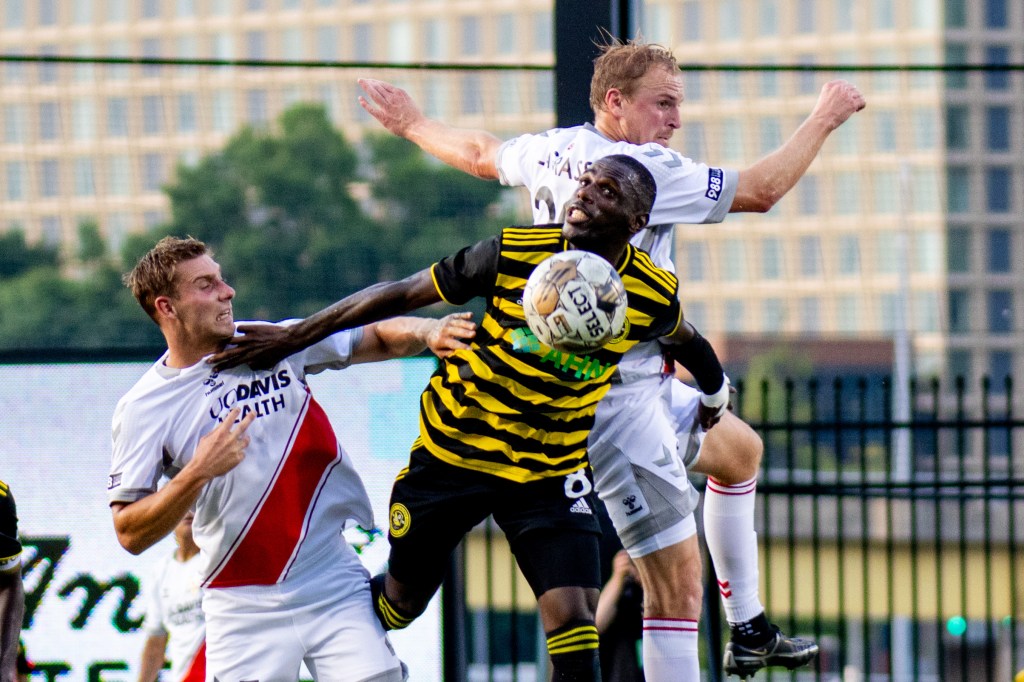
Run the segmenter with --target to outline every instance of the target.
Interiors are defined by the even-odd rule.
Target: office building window
[[[61,194],[60,179],[60,168],[59,161],[53,157],[46,159],[42,159],[39,163],[39,178],[40,196],[47,198],[57,197]]]
[[[821,252],[820,237],[816,235],[806,235],[800,237],[798,242],[799,248],[800,273],[802,277],[808,278],[812,278],[820,276],[822,268],[822,259]]]
[[[707,158],[707,152],[706,135],[704,123],[700,121],[692,121],[683,124],[682,131],[682,137],[684,141],[684,152],[686,156],[696,159]]]
[[[984,12],[984,27],[990,29],[1003,29],[1009,26],[1008,0],[984,0],[983,4]]]
[[[163,100],[161,95],[147,95],[142,97],[142,132],[149,135],[161,133],[164,129]]]
[[[989,212],[1000,213],[1011,212],[1013,187],[1012,182],[1012,169],[1007,166],[994,166],[985,169],[986,202],[986,207]]]
[[[683,274],[687,281],[696,282],[706,281],[707,277],[707,249],[704,242],[686,242],[684,245],[684,254],[685,270]]]
[[[722,159],[727,162],[738,161],[743,158],[747,150],[744,138],[744,132],[746,128],[741,120],[734,118],[728,117],[722,119],[721,123],[722,127],[722,137],[720,141],[722,148]]]
[[[196,0],[175,0],[175,8],[176,16],[180,18],[190,18],[196,16]]]
[[[424,54],[426,58],[433,60],[443,60],[447,54],[446,47],[448,43],[447,34],[447,26],[442,19],[429,19],[423,25]]]
[[[946,147],[951,150],[967,150],[970,145],[970,114],[969,107],[964,104],[946,106]]]
[[[116,155],[108,158],[107,165],[108,174],[107,183],[108,191],[111,196],[117,196],[121,197],[130,195],[131,189],[131,168],[130,159],[125,155]]]
[[[39,139],[45,141],[50,141],[58,139],[60,135],[60,125],[59,104],[56,102],[41,102],[38,107],[39,123]]]
[[[969,291],[962,289],[950,289],[948,293],[948,311],[949,329],[950,333],[959,334],[964,334],[969,333],[971,328],[970,315],[970,295]]]
[[[9,201],[20,201],[25,199],[27,194],[26,181],[25,163],[21,161],[9,161],[5,163],[6,187],[6,196]]]
[[[763,301],[762,317],[763,331],[767,332],[776,333],[783,331],[785,320],[785,306],[784,301],[778,298],[770,298]]]
[[[725,313],[724,327],[726,332],[731,333],[742,333],[746,331],[746,320],[745,301],[736,299],[729,299],[725,301],[724,315]]]
[[[178,112],[178,132],[194,132],[198,129],[197,110],[196,95],[193,93],[182,93],[177,96]]]
[[[883,293],[878,297],[880,332],[887,333],[896,331],[900,323],[900,313],[899,309],[901,297],[894,293]]]
[[[758,4],[759,12],[759,35],[764,36],[776,36],[779,32],[779,0],[761,0]]]
[[[522,97],[519,86],[519,75],[514,73],[502,73],[498,75],[499,86],[497,96],[497,109],[500,114],[514,114],[519,113],[522,109]]]
[[[847,235],[840,235],[837,242],[837,265],[839,274],[843,276],[858,276],[861,274],[860,265],[860,248],[859,237],[856,235],[849,234]]]
[[[56,0],[38,0],[38,20],[40,26],[53,26],[57,24],[59,19],[59,6]]]
[[[1013,256],[1012,233],[1010,229],[1004,228],[990,228],[987,233],[987,255],[986,264],[987,272],[995,274],[1008,273],[1012,271]]]
[[[948,28],[963,28],[967,26],[967,6],[968,0],[945,0],[945,26]]]
[[[303,57],[303,46],[305,42],[302,36],[302,30],[298,27],[287,27],[281,33],[281,47],[282,57],[286,60],[301,60]]]
[[[144,58],[160,58],[162,56],[162,43],[161,38],[144,38],[141,42],[141,53]],[[162,67],[156,64],[147,64],[142,66],[142,75],[146,77],[154,77],[159,75]]]
[[[938,294],[933,291],[914,292],[913,298],[914,328],[917,332],[926,333],[931,333],[939,331],[939,301]]]
[[[937,169],[932,167],[912,167],[911,176],[912,209],[920,213],[939,211],[940,199],[938,173]]]
[[[760,93],[762,97],[777,97],[779,94],[779,73],[772,71],[766,71],[761,73],[759,78],[760,88]],[[771,62],[766,62],[767,66]]]
[[[814,175],[805,175],[797,185],[798,209],[801,215],[817,215],[820,209],[818,176]]]
[[[968,49],[966,44],[958,43],[947,43],[945,50],[945,64],[950,65],[964,65],[968,64]],[[946,74],[946,84],[949,89],[962,89],[967,87],[968,80],[966,71],[951,71]],[[961,2],[965,0],[951,0],[955,2]]]
[[[476,74],[467,74],[463,76],[462,82],[461,111],[464,114],[479,114],[483,112],[482,88],[480,76]]]
[[[952,213],[962,213],[970,211],[970,199],[971,195],[970,180],[970,169],[962,166],[949,166],[947,170],[947,209]]]
[[[897,146],[896,117],[895,112],[891,110],[882,110],[875,113],[875,146],[877,151],[886,152],[890,152],[895,151]]]
[[[683,89],[685,97],[688,102],[697,102],[703,99],[705,77],[701,72],[692,70],[684,70],[682,75],[683,77]]]
[[[353,26],[353,56],[356,61],[371,61],[373,58],[374,33],[372,24],[366,23],[358,23]]]
[[[859,331],[860,327],[860,302],[859,295],[855,294],[840,294],[836,299],[836,313],[837,329],[839,332],[848,333]]]
[[[873,187],[874,213],[891,215],[898,212],[900,200],[900,182],[899,175],[896,171],[886,170],[880,170],[870,176]]]
[[[766,154],[778,148],[782,143],[783,139],[781,122],[778,117],[773,116],[761,118],[759,122],[760,132],[761,150],[762,154]]]
[[[971,269],[972,241],[972,231],[965,227],[951,227],[948,232],[947,261],[947,267],[950,273],[960,274],[969,273]]]
[[[553,13],[549,12],[535,12],[531,15],[533,28],[533,51],[540,52],[550,53],[553,49]]]
[[[820,301],[814,297],[801,297],[799,300],[800,331],[806,333],[816,333],[821,331]]]
[[[516,16],[508,13],[503,13],[496,16],[495,20],[496,42],[496,49],[498,54],[503,55],[507,55],[515,53],[517,49],[516,20]]]
[[[742,23],[741,19],[743,15],[739,0],[718,0],[718,32],[719,38],[726,41],[739,39],[742,35]]]
[[[145,19],[154,19],[160,17],[160,0],[141,0],[140,5],[140,18]]]
[[[213,92],[212,103],[212,120],[214,130],[218,132],[229,132],[233,129],[235,115],[233,93],[224,91]]]
[[[268,95],[267,91],[262,89],[254,89],[246,91],[246,99],[247,121],[251,124],[262,127],[269,123],[270,119]]]
[[[920,274],[936,274],[940,271],[941,253],[941,243],[938,232],[934,230],[924,230],[913,233],[914,259],[914,272]]]
[[[937,130],[937,116],[935,111],[930,108],[917,108],[912,111],[912,120],[914,148],[918,150],[931,150],[935,149],[938,137]]]
[[[987,148],[991,151],[1010,151],[1011,129],[1011,110],[1009,106],[999,106],[991,106],[986,109],[986,138]]]
[[[966,385],[970,385],[972,374],[972,356],[970,350],[966,349],[951,349],[949,353],[948,367],[949,367],[950,378],[954,381],[961,380]]]
[[[761,277],[766,280],[777,280],[782,277],[783,269],[783,250],[781,240],[777,237],[764,237],[761,242]]]
[[[10,29],[16,29],[25,27],[25,4],[26,0],[6,0],[3,4],[3,13],[4,27]]]
[[[265,31],[247,31],[245,35],[247,58],[253,60],[262,60],[268,58],[267,49],[267,37]]]
[[[687,42],[696,42],[704,39],[701,22],[702,20],[702,11],[705,4],[703,0],[684,0],[680,14],[682,19],[682,32],[683,40]]]
[[[1013,353],[1008,350],[997,350],[991,352],[989,358],[989,375],[991,382],[991,387],[1000,393],[1004,391],[1007,378],[1013,378]]]
[[[1008,290],[992,290],[987,293],[987,317],[988,331],[992,333],[1008,333],[1013,331],[1013,293]]]
[[[854,12],[855,0],[836,0],[834,3],[834,28],[837,33],[848,33],[853,31],[854,27]]]
[[[894,0],[872,0],[872,23],[875,28],[885,30],[895,28],[895,13]]]
[[[415,36],[413,23],[409,20],[403,19],[390,22],[388,26],[388,60],[398,62],[411,62],[415,60]]]
[[[932,29],[937,27],[939,22],[938,16],[939,8],[934,0],[912,0],[911,7],[911,26],[914,28]]]
[[[842,171],[835,174],[835,204],[836,212],[840,215],[854,215],[861,211],[860,173],[856,171]]]
[[[898,236],[895,232],[889,231],[881,231],[876,236],[876,250],[875,265],[877,274],[894,274],[898,272],[898,268],[904,266],[900,259],[900,249],[898,241]]]
[[[696,329],[706,329],[708,325],[707,305],[702,301],[693,301],[685,303],[684,308],[685,319],[689,321]]]
[[[643,35],[649,36],[648,41],[664,45],[672,45],[675,41],[673,34],[672,7],[665,5],[657,5],[648,3],[646,9],[642,14],[643,25]]]
[[[797,88],[799,94],[805,94],[809,95],[818,92],[820,87],[818,82],[819,76],[814,71],[806,70],[797,73]],[[812,66],[816,63],[814,55],[808,54],[797,55],[797,63],[801,65]]]
[[[163,154],[157,153],[147,153],[142,156],[142,181],[144,191],[155,192],[160,190],[165,181],[165,167]]]
[[[732,238],[724,241],[722,245],[721,258],[722,256],[721,269],[723,279],[728,282],[736,282],[746,280],[746,258],[745,254],[744,241],[738,238]]]
[[[74,191],[75,195],[81,197],[92,196],[96,195],[93,160],[91,157],[79,157],[74,159],[73,166],[74,180]]]
[[[59,246],[62,239],[62,232],[61,217],[55,216],[43,216],[41,220],[41,231],[42,241],[49,246]]]
[[[334,26],[319,26],[316,30],[315,45],[316,43],[316,59],[323,61],[332,61],[337,59],[338,53],[338,28]]]
[[[28,141],[28,104],[5,104],[3,108],[4,116],[4,141],[7,143],[23,143]]]
[[[1010,71],[1003,71],[992,70],[984,72],[983,76],[985,88],[989,90],[1007,90],[1010,86]],[[1004,65],[1010,63],[1011,52],[1009,46],[999,45],[993,45],[985,47],[985,63]]]
[[[95,106],[93,100],[74,100],[71,105],[71,130],[72,138],[76,140],[90,140],[94,139],[96,132],[96,119]]]
[[[803,34],[809,34],[816,32],[816,10],[819,4],[814,0],[797,0],[796,7],[796,32]],[[743,16],[738,11],[736,17]]]
[[[255,12],[262,11],[266,9],[266,0],[246,0],[246,9],[251,12]]]

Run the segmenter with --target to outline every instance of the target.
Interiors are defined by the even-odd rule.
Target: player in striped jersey
[[[18,537],[17,517],[15,501],[9,486],[0,480],[0,682],[14,682],[18,676],[17,664],[22,617],[24,610],[24,591],[21,574],[21,558],[22,546]]]
[[[409,465],[394,484],[389,518],[391,547],[387,575],[375,578],[375,607],[386,628],[404,627],[424,609],[442,581],[450,554],[467,532],[491,514],[505,533],[522,571],[537,597],[555,680],[600,680],[594,615],[600,586],[597,522],[586,447],[597,403],[608,389],[622,355],[639,343],[661,338],[694,375],[707,398],[698,414],[703,428],[710,428],[722,416],[728,401],[728,385],[712,347],[683,319],[675,275],[654,265],[647,254],[628,243],[646,224],[655,193],[654,179],[644,166],[628,156],[609,156],[598,161],[582,176],[562,226],[508,227],[497,237],[479,242],[402,281],[380,284],[352,295],[290,328],[239,327],[246,334],[212,360],[221,368],[247,362],[259,368],[337,331],[443,300],[457,305],[483,295],[489,304],[473,343],[448,355],[421,396],[420,438],[414,443]],[[545,258],[572,247],[593,252],[615,264],[627,289],[628,306],[626,330],[606,346],[584,356],[565,353],[543,346],[526,327],[521,301],[523,287],[532,269]]]

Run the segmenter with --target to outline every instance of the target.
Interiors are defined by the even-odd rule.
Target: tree
[[[59,260],[59,254],[57,248],[42,244],[30,246],[26,243],[24,233],[18,228],[0,234],[0,281],[20,275],[34,268],[43,267],[53,267],[57,265]]]

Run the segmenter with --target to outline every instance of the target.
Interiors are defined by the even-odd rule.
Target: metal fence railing
[[[825,680],[875,682],[1004,682],[1024,667],[1024,557],[1024,459],[1021,454],[1023,421],[1013,414],[1013,383],[968,387],[962,380],[947,386],[935,381],[912,381],[905,395],[908,418],[897,420],[891,381],[839,380],[829,383],[787,381],[780,385],[740,386],[736,411],[761,434],[765,444],[757,516],[761,553],[762,596],[768,615],[786,631],[818,640],[822,655],[811,668],[792,673],[783,670],[761,673],[764,679]],[[544,642],[539,632],[531,593],[515,570],[501,536],[486,525],[468,539],[459,562],[465,648],[446,639],[445,661],[461,660],[466,680],[545,680]],[[716,607],[704,613],[702,655],[709,679],[719,680],[718,662],[726,634]],[[448,625],[461,615],[450,604]],[[710,570],[707,593],[717,594]]]

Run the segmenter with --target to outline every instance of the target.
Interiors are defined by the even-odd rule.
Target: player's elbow
[[[116,533],[119,544],[132,555],[138,555],[150,547],[151,543],[147,543],[140,537],[134,534],[118,531]]]
[[[737,193],[731,208],[731,212],[765,213],[771,210],[778,202],[782,198],[783,194],[770,187],[765,187],[753,192],[741,194]]]

